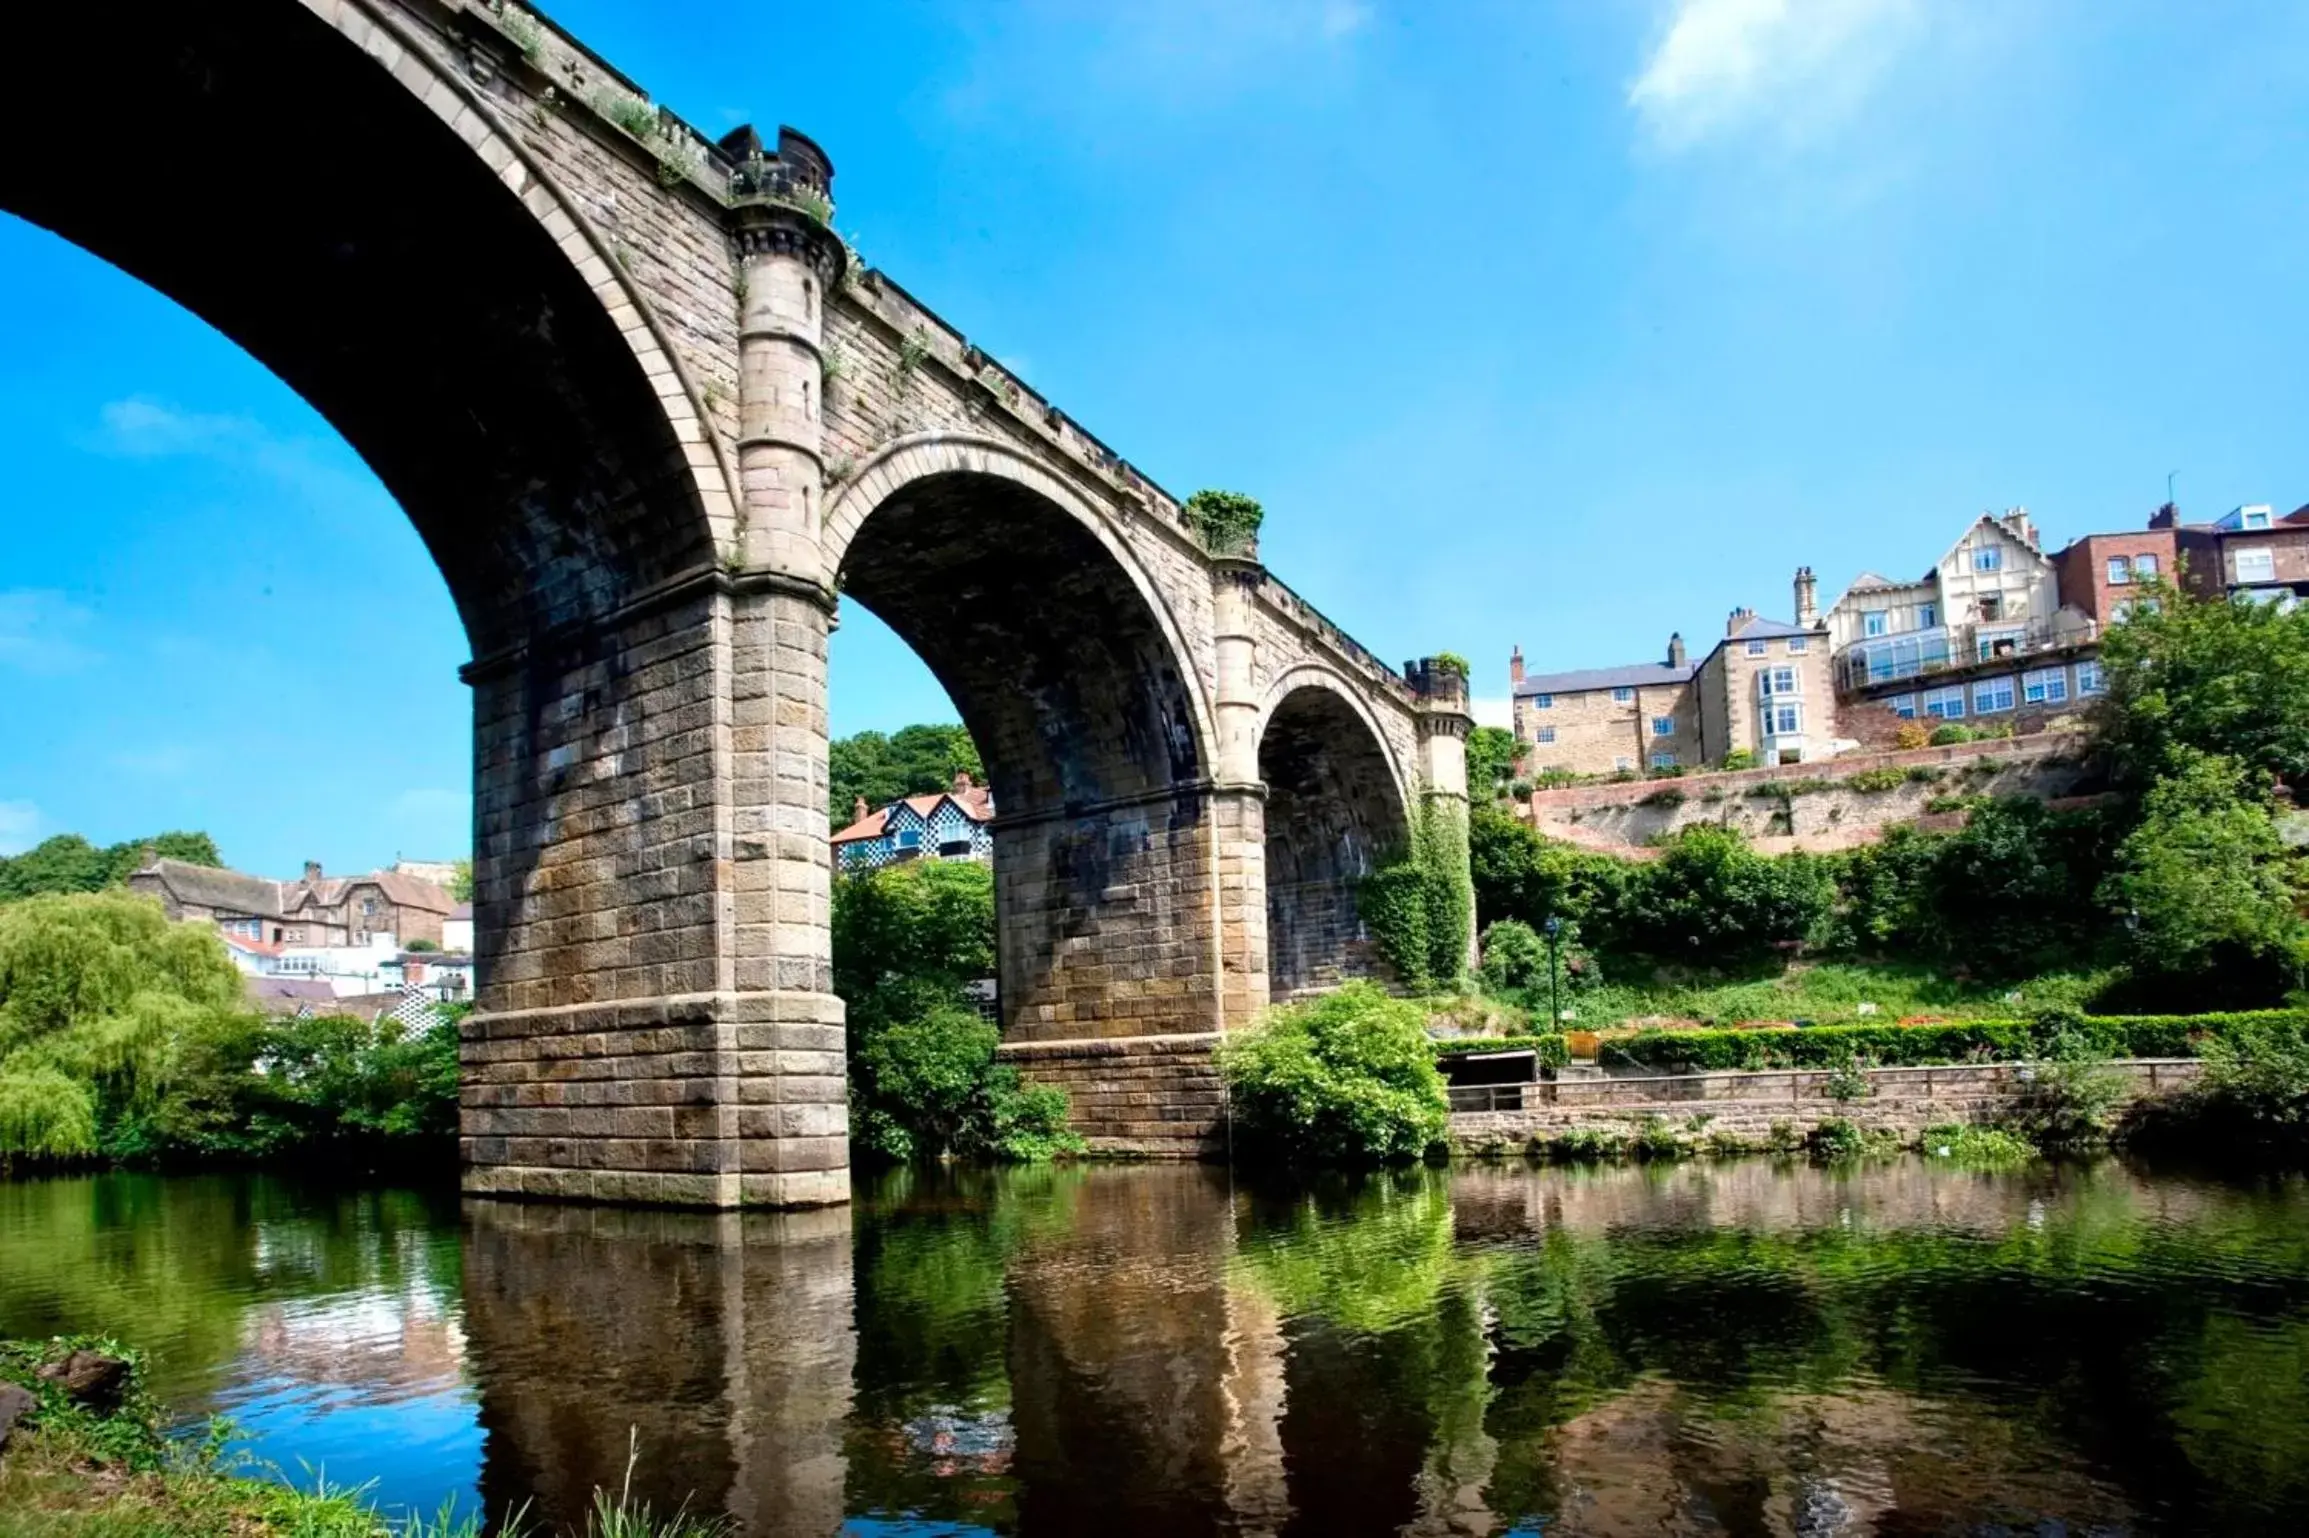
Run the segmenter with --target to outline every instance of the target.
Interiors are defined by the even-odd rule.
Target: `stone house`
[[[854,802],[854,822],[830,836],[842,872],[868,870],[915,859],[966,859],[991,862],[994,802],[990,789],[975,784],[968,772],[957,772],[948,791],[904,798],[877,810],[860,797]]]
[[[148,851],[144,864],[127,879],[130,889],[156,898],[171,919],[208,921],[227,934],[275,946],[364,946],[389,935],[404,945],[416,939],[442,944],[444,923],[458,904],[444,888],[414,876],[383,870],[347,878],[327,878],[318,862],[308,862],[300,879],[281,881],[158,857]]]
[[[1983,514],[1916,581],[1896,581],[1864,572],[1827,613],[1835,689],[1839,701],[1884,704],[1898,717],[1956,719],[2033,709],[2057,710],[2102,690],[2097,658],[2100,625],[2079,607],[2063,604],[2057,566],[2042,551],[2025,509],[2014,508],[2001,515]]]
[[[1692,663],[1680,633],[1670,637],[1664,661],[1546,674],[1527,674],[1519,647],[1510,658],[1513,720],[1526,770],[1597,774],[1669,771],[1717,766],[1732,751],[1745,749],[1778,763],[1817,759],[1833,751],[1833,692],[1829,684],[1827,634],[1817,617],[1812,574],[1800,569],[1795,580],[1797,623],[1761,619],[1751,608],[1732,611],[1723,637],[1699,663]]]

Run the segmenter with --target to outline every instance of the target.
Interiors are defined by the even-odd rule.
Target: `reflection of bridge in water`
[[[466,1325],[487,1438],[484,1492],[493,1511],[526,1499],[542,1523],[573,1523],[638,1442],[637,1495],[732,1520],[742,1535],[832,1534],[861,1519],[914,1520],[920,1533],[1502,1533],[1541,1513],[1549,1534],[1936,1531],[1998,1513],[2125,1525],[2138,1515],[2127,1472],[2043,1400],[2039,1383],[2105,1376],[2107,1323],[2024,1253],[2047,1233],[2054,1249],[2223,1227],[2237,1192],[2102,1170],[1979,1177],[1907,1162],[1848,1175],[1755,1162],[1673,1170],[1483,1171],[1277,1196],[1231,1190],[1222,1172],[1177,1167],[1028,1172],[999,1187],[991,1177],[927,1177],[846,1211],[744,1216],[470,1204],[466,1224]],[[1875,1332],[1895,1316],[1906,1344],[1892,1351]]]

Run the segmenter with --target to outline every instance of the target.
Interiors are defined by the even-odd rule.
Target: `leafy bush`
[[[1815,1157],[1830,1161],[1848,1160],[1859,1157],[1868,1151],[1869,1141],[1860,1128],[1849,1119],[1839,1117],[1825,1119],[1814,1125],[1806,1139],[1806,1146]]]
[[[1546,942],[1530,925],[1511,919],[1494,923],[1482,932],[1479,973],[1486,988],[1496,992],[1547,987],[1549,958]]]
[[[2204,1045],[2205,1075],[2188,1094],[2142,1104],[2140,1118],[2127,1132],[2145,1142],[2178,1135],[2194,1147],[2297,1159],[2309,1154],[2309,1019],[2290,1017],[2208,1040]]]
[[[1757,766],[1757,755],[1753,749],[1739,748],[1726,752],[1718,767],[1721,771],[1730,772],[1752,769]]]
[[[1411,847],[1357,884],[1357,910],[1382,957],[1403,987],[1424,993],[1462,978],[1476,910],[1467,875],[1472,866],[1468,814],[1437,800],[1421,807],[1413,819]],[[1490,809],[1478,815],[1503,818],[1507,815]]]
[[[1927,744],[1931,746],[1943,746],[1963,743],[1973,740],[1974,734],[1970,728],[1958,723],[1944,723],[1930,731]]]
[[[1258,1027],[1227,1040],[1219,1050],[1219,1067],[1229,1086],[1238,1141],[1273,1158],[1293,1163],[1363,1165],[1414,1160],[1440,1139],[1446,1123],[1447,1099],[1418,1006],[1389,997],[1374,985],[1357,981],[1316,999],[1271,1010]]]
[[[1852,790],[1864,794],[1882,794],[1898,789],[1910,781],[1909,771],[1899,766],[1883,766],[1851,774],[1843,783]]]
[[[2041,1149],[2058,1150],[2092,1147],[2107,1141],[2129,1087],[2123,1075],[2110,1067],[2085,1036],[2065,1033],[2055,1040],[2048,1055],[2025,1064],[2020,1073],[2021,1085],[2001,1115],[2004,1128]]]
[[[1680,808],[1688,799],[1687,793],[1679,787],[1667,786],[1649,793],[1640,799],[1638,805],[1668,810]]]
[[[1926,1128],[1919,1136],[1919,1149],[1928,1157],[1947,1158],[1960,1165],[1992,1168],[2027,1162],[2035,1158],[2039,1151],[2029,1141],[2004,1129],[1967,1123],[1948,1123]]]
[[[1685,828],[1663,845],[1662,855],[1631,880],[1615,926],[1623,947],[1666,960],[1704,964],[1737,964],[1803,940],[1828,913],[1835,893],[1824,864],[1806,855],[1771,858],[1757,854],[1738,832],[1708,824]]]

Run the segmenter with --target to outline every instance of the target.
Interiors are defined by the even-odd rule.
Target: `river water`
[[[0,1184],[0,1335],[103,1330],[149,1347],[157,1390],[184,1416],[230,1415],[251,1454],[300,1481],[369,1482],[387,1507],[528,1503],[533,1519],[570,1524],[637,1451],[636,1494],[729,1519],[738,1534],[1145,1533],[2297,1533],[2309,1531],[2309,1180],[2221,1181],[2105,1163],[1983,1175],[1914,1160],[1835,1170],[1769,1162],[1592,1170],[1460,1169],[1306,1187],[1241,1188],[1216,1169],[1147,1167],[885,1177],[845,1212],[727,1217],[471,1202],[444,1191],[309,1186],[271,1177],[109,1175]]]

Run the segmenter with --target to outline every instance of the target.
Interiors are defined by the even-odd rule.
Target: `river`
[[[727,1516],[738,1534],[1202,1533],[2297,1533],[2309,1530],[2309,1179],[2222,1181],[2107,1162],[1987,1174],[1914,1159],[1836,1170],[1763,1161],[1562,1171],[1480,1167],[1305,1186],[1240,1187],[1218,1169],[1153,1167],[893,1175],[862,1184],[849,1211],[731,1217],[464,1201],[447,1191],[316,1186],[268,1176],[107,1175],[0,1183],[0,1335],[106,1331],[150,1349],[154,1387],[182,1417],[231,1416],[250,1455],[302,1482],[365,1483],[391,1509],[476,1500],[567,1525],[637,1451],[634,1488],[659,1506]]]

